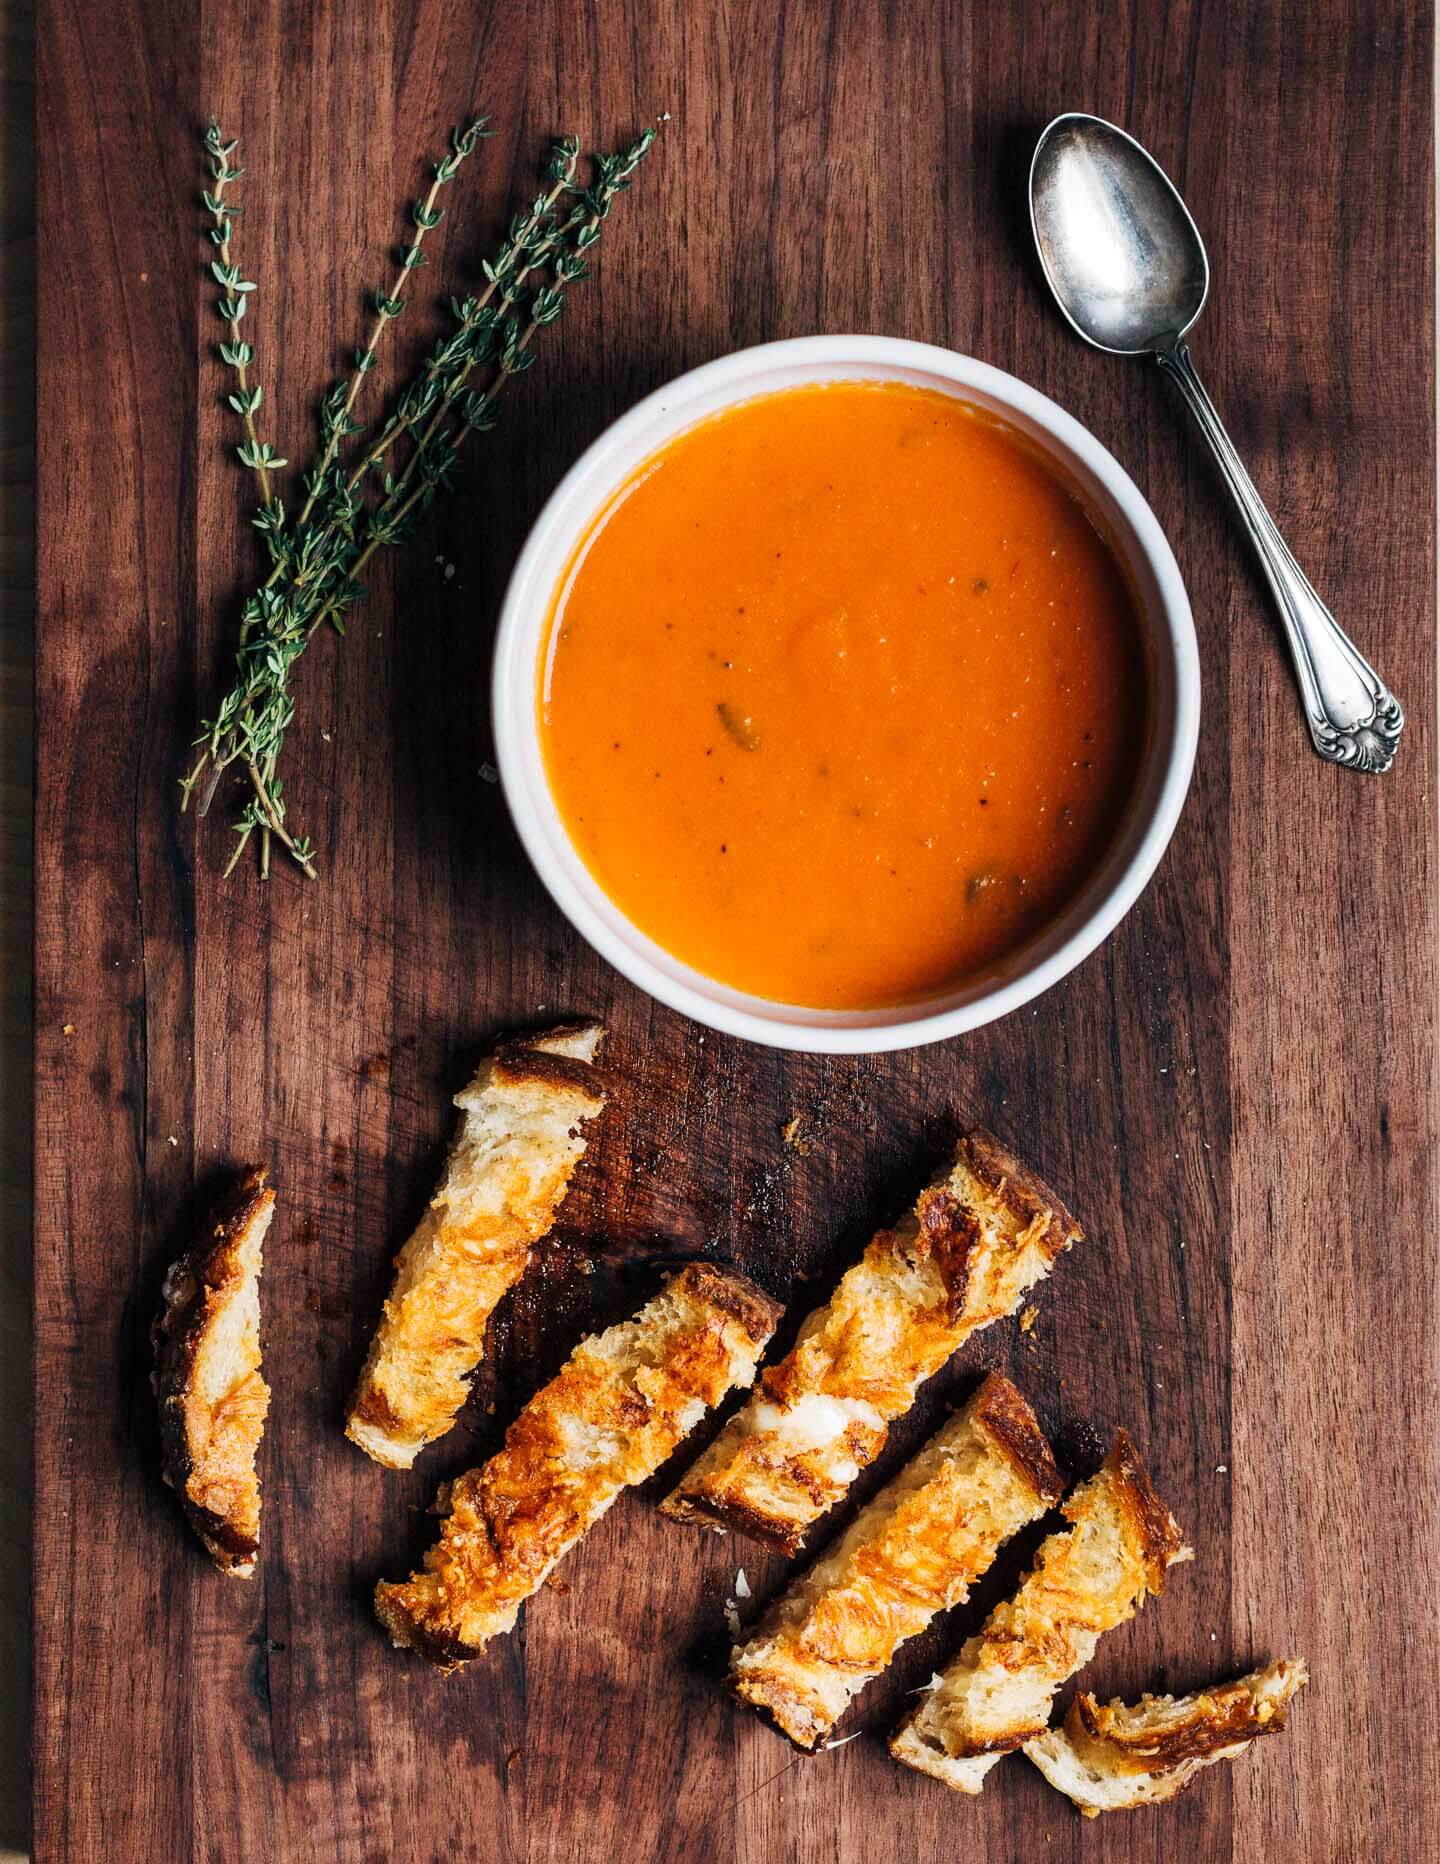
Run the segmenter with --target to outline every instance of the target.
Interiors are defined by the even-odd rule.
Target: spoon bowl
[[[1208,259],[1198,229],[1173,185],[1147,152],[1122,130],[1099,119],[1071,113],[1052,121],[1037,145],[1031,166],[1030,197],[1032,227],[1042,267],[1060,308],[1078,334],[1094,346],[1114,354],[1149,354],[1171,345],[1185,335],[1203,310],[1209,287]]]

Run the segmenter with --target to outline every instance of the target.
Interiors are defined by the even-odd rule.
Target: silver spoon
[[[1146,151],[1122,130],[1093,116],[1073,112],[1057,117],[1041,134],[1029,174],[1031,219],[1042,268],[1062,312],[1081,338],[1114,355],[1151,355],[1176,383],[1216,456],[1275,597],[1290,645],[1312,740],[1323,758],[1361,770],[1384,772],[1393,760],[1404,721],[1401,706],[1336,622],[1300,568],[1266,510],[1192,364],[1185,337],[1203,310],[1209,287],[1209,267],[1201,236],[1175,188]]]

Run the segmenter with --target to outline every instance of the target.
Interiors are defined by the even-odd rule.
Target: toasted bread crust
[[[272,1217],[276,1193],[266,1186],[266,1167],[249,1168],[212,1209],[201,1241],[172,1264],[163,1287],[161,1308],[150,1330],[155,1362],[151,1381],[158,1400],[163,1480],[177,1492],[183,1511],[218,1567],[229,1576],[250,1577],[258,1554],[261,1501],[255,1461],[270,1395],[262,1375],[258,1322],[258,1287],[263,1239]]]
[[[1160,1498],[1128,1432],[1118,1430],[1105,1468],[1116,1470],[1111,1494],[1130,1522],[1130,1541],[1144,1565],[1147,1590],[1157,1596],[1163,1587],[1166,1570],[1173,1563],[1193,1557],[1184,1540],[1184,1534],[1165,1503]]]
[[[1062,1203],[987,1133],[976,1130],[960,1141],[952,1165],[922,1192],[911,1214],[893,1229],[880,1231],[841,1281],[829,1303],[809,1316],[792,1351],[762,1374],[756,1392],[662,1506],[671,1519],[745,1533],[794,1554],[807,1529],[842,1497],[858,1473],[881,1451],[891,1422],[910,1408],[917,1390],[972,1333],[1018,1308],[1025,1293],[1080,1234]]]
[[[979,1633],[967,1641],[936,1687],[898,1728],[889,1746],[897,1759],[966,1793],[976,1793],[999,1756],[1044,1733],[1055,1691],[1091,1658],[1102,1633],[1130,1619],[1147,1595],[1161,1592],[1168,1566],[1191,1556],[1178,1526],[1157,1495],[1128,1435],[1121,1431],[1099,1473],[1073,1493],[1063,1508],[1071,1529],[1049,1536],[1017,1594],[994,1609]]]
[[[1103,1706],[1088,1691],[1077,1695],[1062,1726],[1026,1742],[1024,1751],[1046,1778],[1088,1817],[1172,1799],[1185,1791],[1204,1768],[1238,1757],[1259,1737],[1284,1731],[1288,1704],[1309,1679],[1303,1659],[1289,1658],[1185,1698],[1144,1696],[1134,1706],[1117,1699]]]
[[[1007,1200],[1027,1230],[1043,1225],[1040,1244],[1052,1261],[1082,1235],[1078,1224],[1058,1195],[993,1135],[983,1128],[974,1128],[964,1141],[971,1173],[997,1197]]]
[[[778,1552],[792,1556],[800,1550],[801,1540],[785,1526],[776,1524],[770,1516],[741,1500],[728,1497],[712,1498],[702,1493],[681,1496],[678,1491],[662,1502],[660,1511],[670,1518],[688,1525],[705,1526],[720,1534],[736,1533]],[[804,1482],[804,1471],[801,1467],[792,1473],[791,1480]]]
[[[1050,1443],[1041,1430],[1033,1411],[1016,1386],[1000,1373],[989,1373],[973,1399],[976,1421],[999,1452],[1010,1459],[1019,1482],[1030,1491],[1041,1506],[1037,1513],[1059,1504],[1065,1489]]]
[[[497,1456],[449,1485],[440,1539],[411,1580],[376,1587],[376,1612],[397,1646],[412,1648],[445,1671],[480,1653],[490,1638],[513,1627],[519,1608],[626,1487],[647,1480],[712,1406],[736,1385],[748,1384],[782,1309],[740,1276],[697,1263],[679,1271],[637,1316],[581,1343],[555,1378],[534,1397],[514,1421]]]
[[[755,1634],[732,1652],[729,1682],[737,1695],[769,1717],[797,1746],[810,1751],[829,1734],[855,1694],[889,1665],[901,1644],[921,1632],[936,1614],[959,1604],[1008,1538],[1058,1500],[1062,1488],[1053,1457],[1031,1409],[1011,1382],[993,1371],[966,1405],[865,1508],[832,1548],[776,1602]]]
[[[375,1460],[392,1467],[408,1467],[422,1448],[449,1429],[466,1398],[493,1309],[527,1268],[533,1247],[550,1228],[586,1145],[579,1128],[605,1104],[604,1080],[590,1061],[604,1035],[600,1025],[586,1021],[500,1042],[456,1103],[464,1113],[436,1196],[397,1259],[395,1280],[348,1412],[347,1436]]]
[[[602,1076],[588,1059],[582,1059],[560,1048],[588,1048],[593,1054],[603,1040],[604,1032],[600,1024],[590,1021],[571,1021],[536,1035],[508,1039],[497,1045],[490,1058],[491,1077],[512,1086],[536,1085],[561,1091],[571,1091],[602,1106],[605,1098]]]
[[[699,1261],[687,1265],[682,1272],[683,1286],[691,1299],[734,1321],[748,1339],[757,1343],[757,1358],[773,1333],[784,1310],[783,1305],[737,1271],[719,1268],[713,1263]]]

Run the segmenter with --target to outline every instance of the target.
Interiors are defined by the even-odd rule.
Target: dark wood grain
[[[33,679],[35,326],[34,119],[34,13],[28,0],[0,6],[0,261],[6,285],[0,297],[0,1190],[6,1215],[0,1225],[0,1412],[10,1423],[0,1436],[0,1858],[15,1858],[29,1830],[29,1694],[31,1462],[30,1445],[31,1136],[29,1058],[31,1052],[32,686]]]
[[[559,3],[525,9],[295,0],[44,0],[41,46],[36,1849],[41,1858],[1436,1859],[1436,1006],[1431,17],[1381,0],[1117,8]],[[787,1058],[707,1035],[637,995],[576,940],[527,868],[492,785],[485,685],[493,616],[519,542],[576,452],[644,390],[735,345],[817,330],[876,329],[956,345],[1057,396],[1117,452],[1174,543],[1196,609],[1206,707],[1197,775],[1175,842],[1142,901],[1106,946],[1041,1002],[943,1047],[889,1058]],[[724,1600],[743,1561],[753,1612],[784,1563],[663,1524],[646,1495],[625,1498],[526,1613],[523,1629],[442,1683],[389,1650],[368,1613],[378,1574],[400,1572],[427,1542],[435,1483],[478,1458],[581,1332],[644,1294],[648,1249],[713,1245],[801,1299],[909,1195],[960,1122],[982,1117],[1064,1190],[1090,1239],[1058,1269],[1033,1334],[997,1328],[963,1353],[896,1435],[877,1482],[933,1422],[939,1406],[1000,1363],[1021,1381],[1077,1468],[1113,1424],[1128,1424],[1198,1559],[1170,1595],[1106,1640],[1089,1680],[1103,1692],[1189,1684],[1275,1653],[1303,1652],[1316,1679],[1290,1734],[1167,1809],[1084,1825],[1017,1759],[976,1803],[892,1765],[878,1736],[1004,1582],[1003,1573],[862,1698],[853,1744],[803,1761],[719,1693]],[[670,113],[653,162],[459,496],[307,661],[287,787],[327,859],[311,885],[218,876],[226,835],[174,808],[184,750],[222,672],[252,557],[211,339],[194,147],[211,109],[244,138],[251,322],[278,439],[301,458],[316,391],[333,377],[435,132],[483,101],[500,132],[453,200],[425,286],[469,277],[560,129],[603,143]],[[1160,376],[1076,343],[1043,300],[1026,247],[1023,170],[1036,130],[1055,110],[1089,107],[1128,124],[1171,170],[1206,230],[1216,282],[1196,351],[1281,526],[1338,612],[1386,670],[1411,724],[1399,764],[1383,781],[1324,767],[1307,751],[1290,676],[1254,573]],[[598,1012],[624,1086],[565,1207],[562,1247],[496,1319],[494,1347],[459,1430],[403,1476],[365,1462],[337,1423],[397,1243],[421,1207],[477,1046],[494,1030],[556,1011]],[[263,1574],[222,1581],[193,1548],[157,1473],[143,1340],[166,1261],[183,1246],[208,1189],[237,1160],[265,1156],[282,1190],[264,1284],[268,1375]],[[788,1152],[779,1126],[802,1112],[818,1143]]]

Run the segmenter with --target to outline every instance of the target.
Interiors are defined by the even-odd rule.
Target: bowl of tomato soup
[[[499,771],[520,836],[553,898],[586,938],[636,985],[703,1023],[760,1042],[798,1050],[884,1051],[954,1036],[1020,1006],[1088,956],[1134,901],[1168,844],[1189,781],[1198,729],[1199,675],[1192,619],[1174,558],[1148,505],[1108,451],[1061,409],[1013,377],[949,351],[882,337],[822,337],[762,345],[686,374],[619,420],[569,472],[535,525],[507,590],[497,643],[493,703]]]

